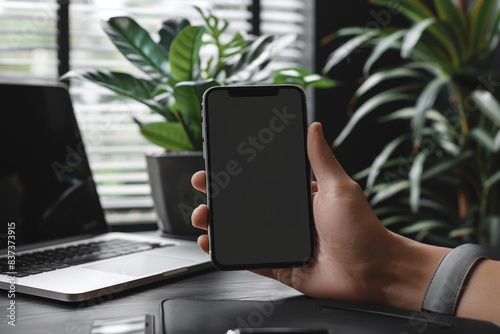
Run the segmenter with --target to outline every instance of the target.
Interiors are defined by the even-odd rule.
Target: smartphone
[[[204,154],[207,177],[207,196],[210,249],[211,259],[215,267],[223,270],[294,267],[308,264],[314,257],[314,230],[310,180],[310,169],[306,149],[307,115],[305,94],[300,87],[289,85],[273,85],[269,86],[235,86],[213,87],[206,91],[203,97],[203,120]]]

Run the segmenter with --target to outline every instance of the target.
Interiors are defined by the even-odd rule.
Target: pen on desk
[[[287,333],[298,334],[334,334],[331,330],[327,329],[299,328],[271,327],[273,328],[239,328],[228,330],[225,334],[251,334],[249,333],[256,334],[283,334]]]

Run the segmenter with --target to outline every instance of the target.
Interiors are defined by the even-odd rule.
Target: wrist
[[[392,307],[416,311],[419,311],[427,288],[434,273],[441,260],[450,250],[449,248],[440,247],[424,244],[393,233],[392,236],[393,241],[390,248],[390,256],[387,273],[386,284],[383,290],[383,303]]]

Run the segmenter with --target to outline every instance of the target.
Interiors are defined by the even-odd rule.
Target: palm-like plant
[[[160,41],[154,41],[147,31],[130,17],[113,17],[101,23],[103,29],[113,43],[129,62],[137,67],[143,73],[139,77],[128,73],[106,71],[97,69],[73,71],[66,74],[62,79],[73,78],[87,80],[109,89],[115,93],[135,100],[145,105],[152,111],[164,117],[162,122],[146,123],[136,120],[144,137],[169,151],[199,151],[202,147],[200,104],[204,90],[217,85],[290,83],[302,86],[329,87],[333,82],[329,79],[300,68],[283,68],[272,72],[268,65],[281,52],[295,43],[295,35],[266,35],[256,38],[248,39],[238,32],[228,34],[228,22],[200,9],[195,7],[203,19],[204,24],[200,26],[193,26],[185,19],[164,21],[159,31]]]
[[[500,37],[499,31],[500,13],[497,1],[475,1],[467,8],[464,1],[407,1],[371,0],[375,4],[401,12],[412,23],[409,28],[394,27],[374,28],[345,28],[335,33],[335,37],[349,37],[348,41],[330,55],[324,69],[325,73],[360,47],[370,47],[372,51],[364,63],[364,80],[351,99],[352,113],[350,120],[332,145],[338,146],[348,137],[354,127],[368,115],[382,110],[383,117],[378,118],[380,123],[403,122],[409,124],[407,133],[402,133],[387,143],[369,167],[354,176],[366,182],[366,191],[374,208],[384,224],[402,233],[437,244],[454,245],[465,242],[500,244],[500,104],[494,96],[498,93],[494,74],[487,71]],[[377,67],[377,63],[386,52],[400,52],[401,61],[390,66]]]

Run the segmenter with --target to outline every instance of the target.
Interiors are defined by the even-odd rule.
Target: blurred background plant
[[[147,31],[131,18],[126,16],[116,17],[101,21],[102,28],[113,43],[129,62],[134,65],[143,73],[140,77],[127,73],[107,71],[96,69],[71,71],[64,75],[62,79],[75,79],[88,80],[112,91],[117,94],[131,98],[147,106],[150,110],[163,116],[166,121],[145,123],[135,119],[143,136],[153,143],[164,148],[168,151],[200,151],[202,147],[201,126],[201,101],[204,91],[212,86],[225,85],[286,84],[294,84],[304,87],[330,87],[334,84],[332,80],[299,67],[283,68],[274,70],[269,66],[278,53],[293,45],[296,39],[295,35],[266,35],[250,38],[238,31],[228,37],[228,22],[200,9],[195,7],[203,19],[204,26],[192,26],[187,19],[169,20],[164,21],[159,32],[160,38],[157,42],[153,40]]]
[[[358,124],[376,115],[377,123],[371,126],[393,125],[402,131],[388,142],[369,166],[355,175],[355,179],[362,182],[372,205],[385,226],[398,232],[429,243],[452,246],[467,242],[500,245],[500,105],[498,101],[500,81],[497,73],[491,73],[491,62],[500,38],[499,28],[500,16],[499,1],[410,1],[372,0],[371,2],[402,14],[411,22],[410,27],[355,27],[343,28],[323,40],[344,39],[344,43],[330,54],[323,71],[327,73],[343,60],[361,49],[370,47],[371,51],[364,64],[360,86],[351,98],[349,110],[350,119],[333,144],[332,148],[342,144]],[[395,52],[400,53],[400,60],[389,66],[376,66],[381,59]]]

